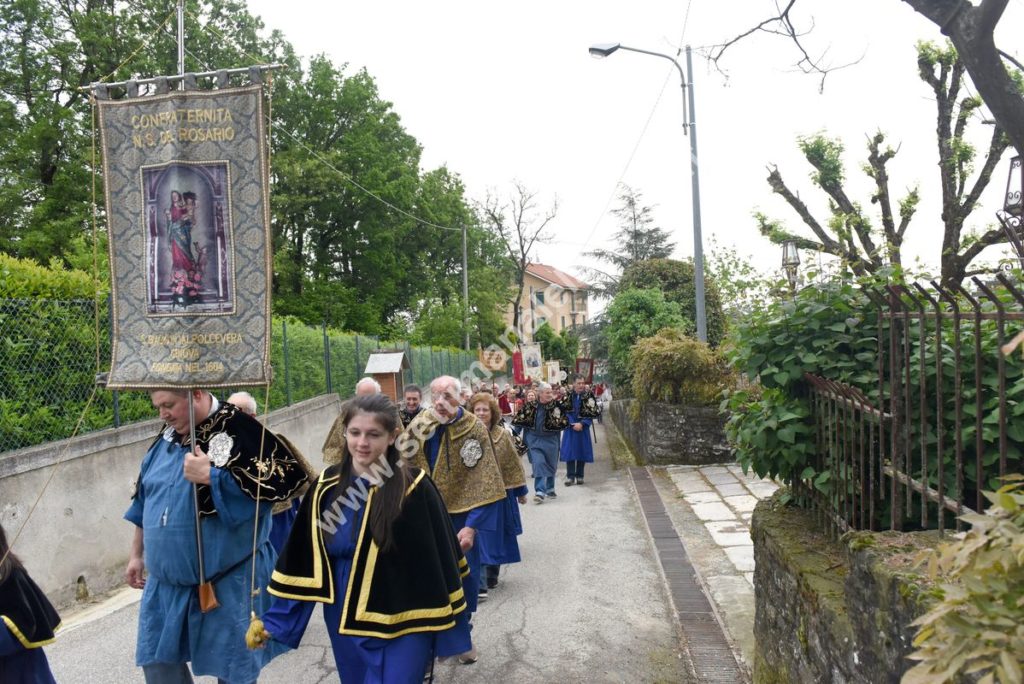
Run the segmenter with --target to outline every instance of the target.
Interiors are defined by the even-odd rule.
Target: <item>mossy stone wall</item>
[[[911,652],[914,629],[909,625],[928,608],[927,580],[912,569],[917,552],[936,543],[935,533],[853,533],[838,541],[827,538],[809,511],[781,504],[779,494],[758,504],[753,514],[751,533],[754,542],[756,610],[754,680],[756,684],[869,682],[898,684],[902,674],[913,664],[905,658]]]
[[[633,409],[636,399],[612,401],[609,408],[610,416],[634,452],[638,454],[645,464],[660,465],[676,464],[695,465],[729,462],[734,460],[724,434],[725,417],[720,414],[717,407],[689,406],[646,401],[640,410]]]

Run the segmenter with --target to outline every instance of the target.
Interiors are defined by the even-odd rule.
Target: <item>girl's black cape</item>
[[[0,585],[0,618],[11,632],[26,649],[42,647],[54,641],[54,633],[61,623],[60,617],[43,592],[22,567],[12,567],[10,574]]]
[[[455,625],[456,616],[466,608],[462,579],[469,571],[441,496],[425,472],[409,466],[413,481],[407,489],[402,511],[394,523],[392,548],[383,553],[373,541],[368,522],[379,488],[370,486],[345,596],[336,596],[331,561],[326,551],[325,527],[336,526],[338,535],[351,533],[341,522],[320,518],[322,507],[350,517],[352,511],[340,502],[352,497],[340,481],[340,464],[324,470],[314,487],[304,498],[288,539],[277,562],[268,589],[271,594],[289,599],[330,603],[343,600],[342,621],[337,628],[340,634],[393,638],[409,633],[445,630]]]

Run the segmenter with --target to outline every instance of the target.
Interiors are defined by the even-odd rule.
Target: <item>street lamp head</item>
[[[603,58],[610,55],[620,48],[620,43],[604,43],[602,44],[595,44],[589,48],[589,54],[595,58]]]
[[[797,272],[800,262],[800,257],[796,242],[792,240],[787,240],[783,242],[782,265],[790,285],[792,289],[795,289],[797,282]]]
[[[1021,217],[1024,204],[1024,174],[1022,174],[1022,156],[1015,156],[1011,161],[1003,210],[1012,216]]]
[[[1009,241],[1024,270],[1024,173],[1022,173],[1022,157],[1018,156],[1011,159],[1006,191],[1002,210],[996,212],[997,218],[1001,224]]]

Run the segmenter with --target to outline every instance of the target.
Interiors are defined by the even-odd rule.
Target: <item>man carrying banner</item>
[[[258,613],[270,606],[262,591],[250,601],[252,575],[256,589],[267,585],[275,558],[269,539],[272,503],[290,498],[306,481],[306,474],[290,450],[267,429],[231,404],[222,404],[206,390],[190,390],[194,409],[196,446],[191,445],[189,389],[151,390],[151,400],[166,425],[144,457],[133,500],[124,517],[136,526],[125,577],[131,587],[144,589],[140,606],[136,659],[148,684],[175,684],[193,681],[187,663],[191,662],[193,674],[216,676],[220,682],[235,684],[255,682],[262,666],[281,650],[251,653],[238,635],[246,631],[251,609]],[[216,595],[211,605],[200,586],[211,585]],[[195,499],[200,513],[201,535],[197,529]]]

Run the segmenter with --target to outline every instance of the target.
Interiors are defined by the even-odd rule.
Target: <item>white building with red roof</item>
[[[546,322],[558,333],[587,323],[589,319],[588,298],[590,285],[552,266],[531,262],[526,269],[523,292],[519,303],[520,323],[524,342],[532,342],[535,331]],[[513,305],[509,304],[505,318],[508,325],[513,324]]]

